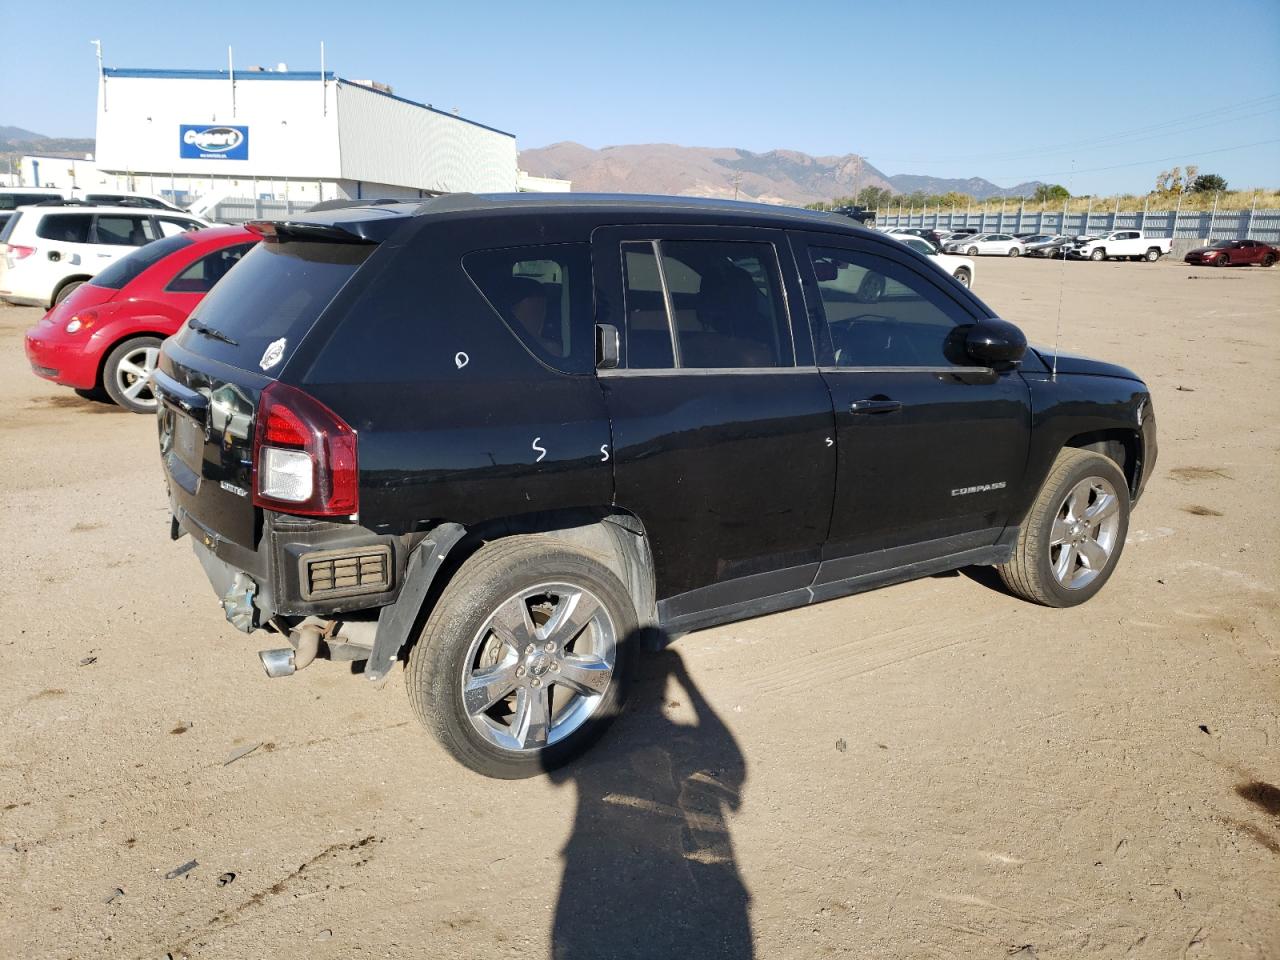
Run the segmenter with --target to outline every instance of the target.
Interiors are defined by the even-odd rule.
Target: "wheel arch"
[[[95,389],[102,389],[104,385],[104,375],[106,363],[112,352],[122,344],[130,340],[142,337],[156,337],[162,341],[171,335],[149,327],[144,327],[137,329],[132,329],[128,332],[113,334],[111,339],[106,343],[100,352],[97,364],[95,384]]]
[[[1067,439],[1062,447],[1087,450],[1101,454],[1118,464],[1125,477],[1131,498],[1136,499],[1140,486],[1143,457],[1143,443],[1140,431],[1124,428],[1113,428],[1078,434]]]
[[[76,273],[64,277],[56,283],[50,295],[49,304],[50,309],[55,305],[59,293],[69,284],[78,282],[83,283],[93,279],[93,275]]]
[[[381,612],[373,650],[363,673],[371,680],[381,680],[396,658],[406,657],[447,586],[470,558],[486,544],[515,536],[545,535],[574,545],[593,556],[620,579],[632,598],[640,627],[645,630],[658,623],[652,553],[644,526],[637,517],[612,506],[555,511],[488,520],[465,528],[454,523],[439,523],[415,546],[414,553],[429,552],[430,560],[410,558],[397,601]],[[410,608],[399,611],[402,601]]]

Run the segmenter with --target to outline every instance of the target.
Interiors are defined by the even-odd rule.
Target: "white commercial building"
[[[171,196],[179,200],[229,198],[315,202],[322,199],[383,197],[416,198],[433,191],[506,192],[517,190],[517,153],[514,135],[434,107],[395,96],[386,85],[342,79],[331,72],[275,70],[179,70],[103,69],[98,94],[96,167],[120,188]]]

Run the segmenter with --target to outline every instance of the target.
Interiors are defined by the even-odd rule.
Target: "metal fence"
[[[1101,235],[1119,229],[1138,229],[1153,237],[1193,240],[1254,239],[1273,243],[1280,242],[1280,210],[1180,211],[1159,211],[1068,213],[1061,211],[1028,212],[1024,210],[967,212],[947,210],[898,211],[895,207],[877,212],[876,225],[883,228],[910,226],[943,229],[976,228],[982,232],[1035,233],[1075,235]]]
[[[225,198],[212,209],[211,218],[217,221],[231,223],[241,223],[252,220],[284,218],[294,213],[305,211],[317,201],[269,200],[249,198]]]

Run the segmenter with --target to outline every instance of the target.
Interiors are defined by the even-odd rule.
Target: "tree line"
[[[828,202],[820,201],[805,205],[808,209],[829,210],[852,206],[868,209],[895,207],[921,207],[966,208],[1000,199],[1013,204],[1032,202],[1040,204],[1059,203],[1072,199],[1072,194],[1062,184],[1040,184],[1031,196],[992,197],[980,200],[971,195],[954,191],[943,193],[928,193],[918,190],[908,194],[896,193],[886,188],[867,186],[851,196],[838,197]],[[1185,170],[1179,167],[1160,172],[1151,195],[1164,198],[1187,192],[1199,194],[1225,192],[1228,188],[1226,180],[1217,174],[1201,174],[1196,166],[1188,165]]]

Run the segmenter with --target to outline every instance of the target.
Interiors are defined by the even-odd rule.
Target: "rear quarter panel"
[[[525,348],[483,298],[461,267],[461,258],[470,250],[558,242],[585,242],[589,235],[559,224],[512,224],[500,235],[488,226],[467,223],[414,225],[416,232],[387,240],[340,296],[285,371],[355,428],[359,438],[360,516],[363,526],[391,532],[414,529],[445,520],[471,525],[489,520],[572,508],[608,506],[613,500],[610,429],[602,392],[594,374],[565,374],[545,366]]]

